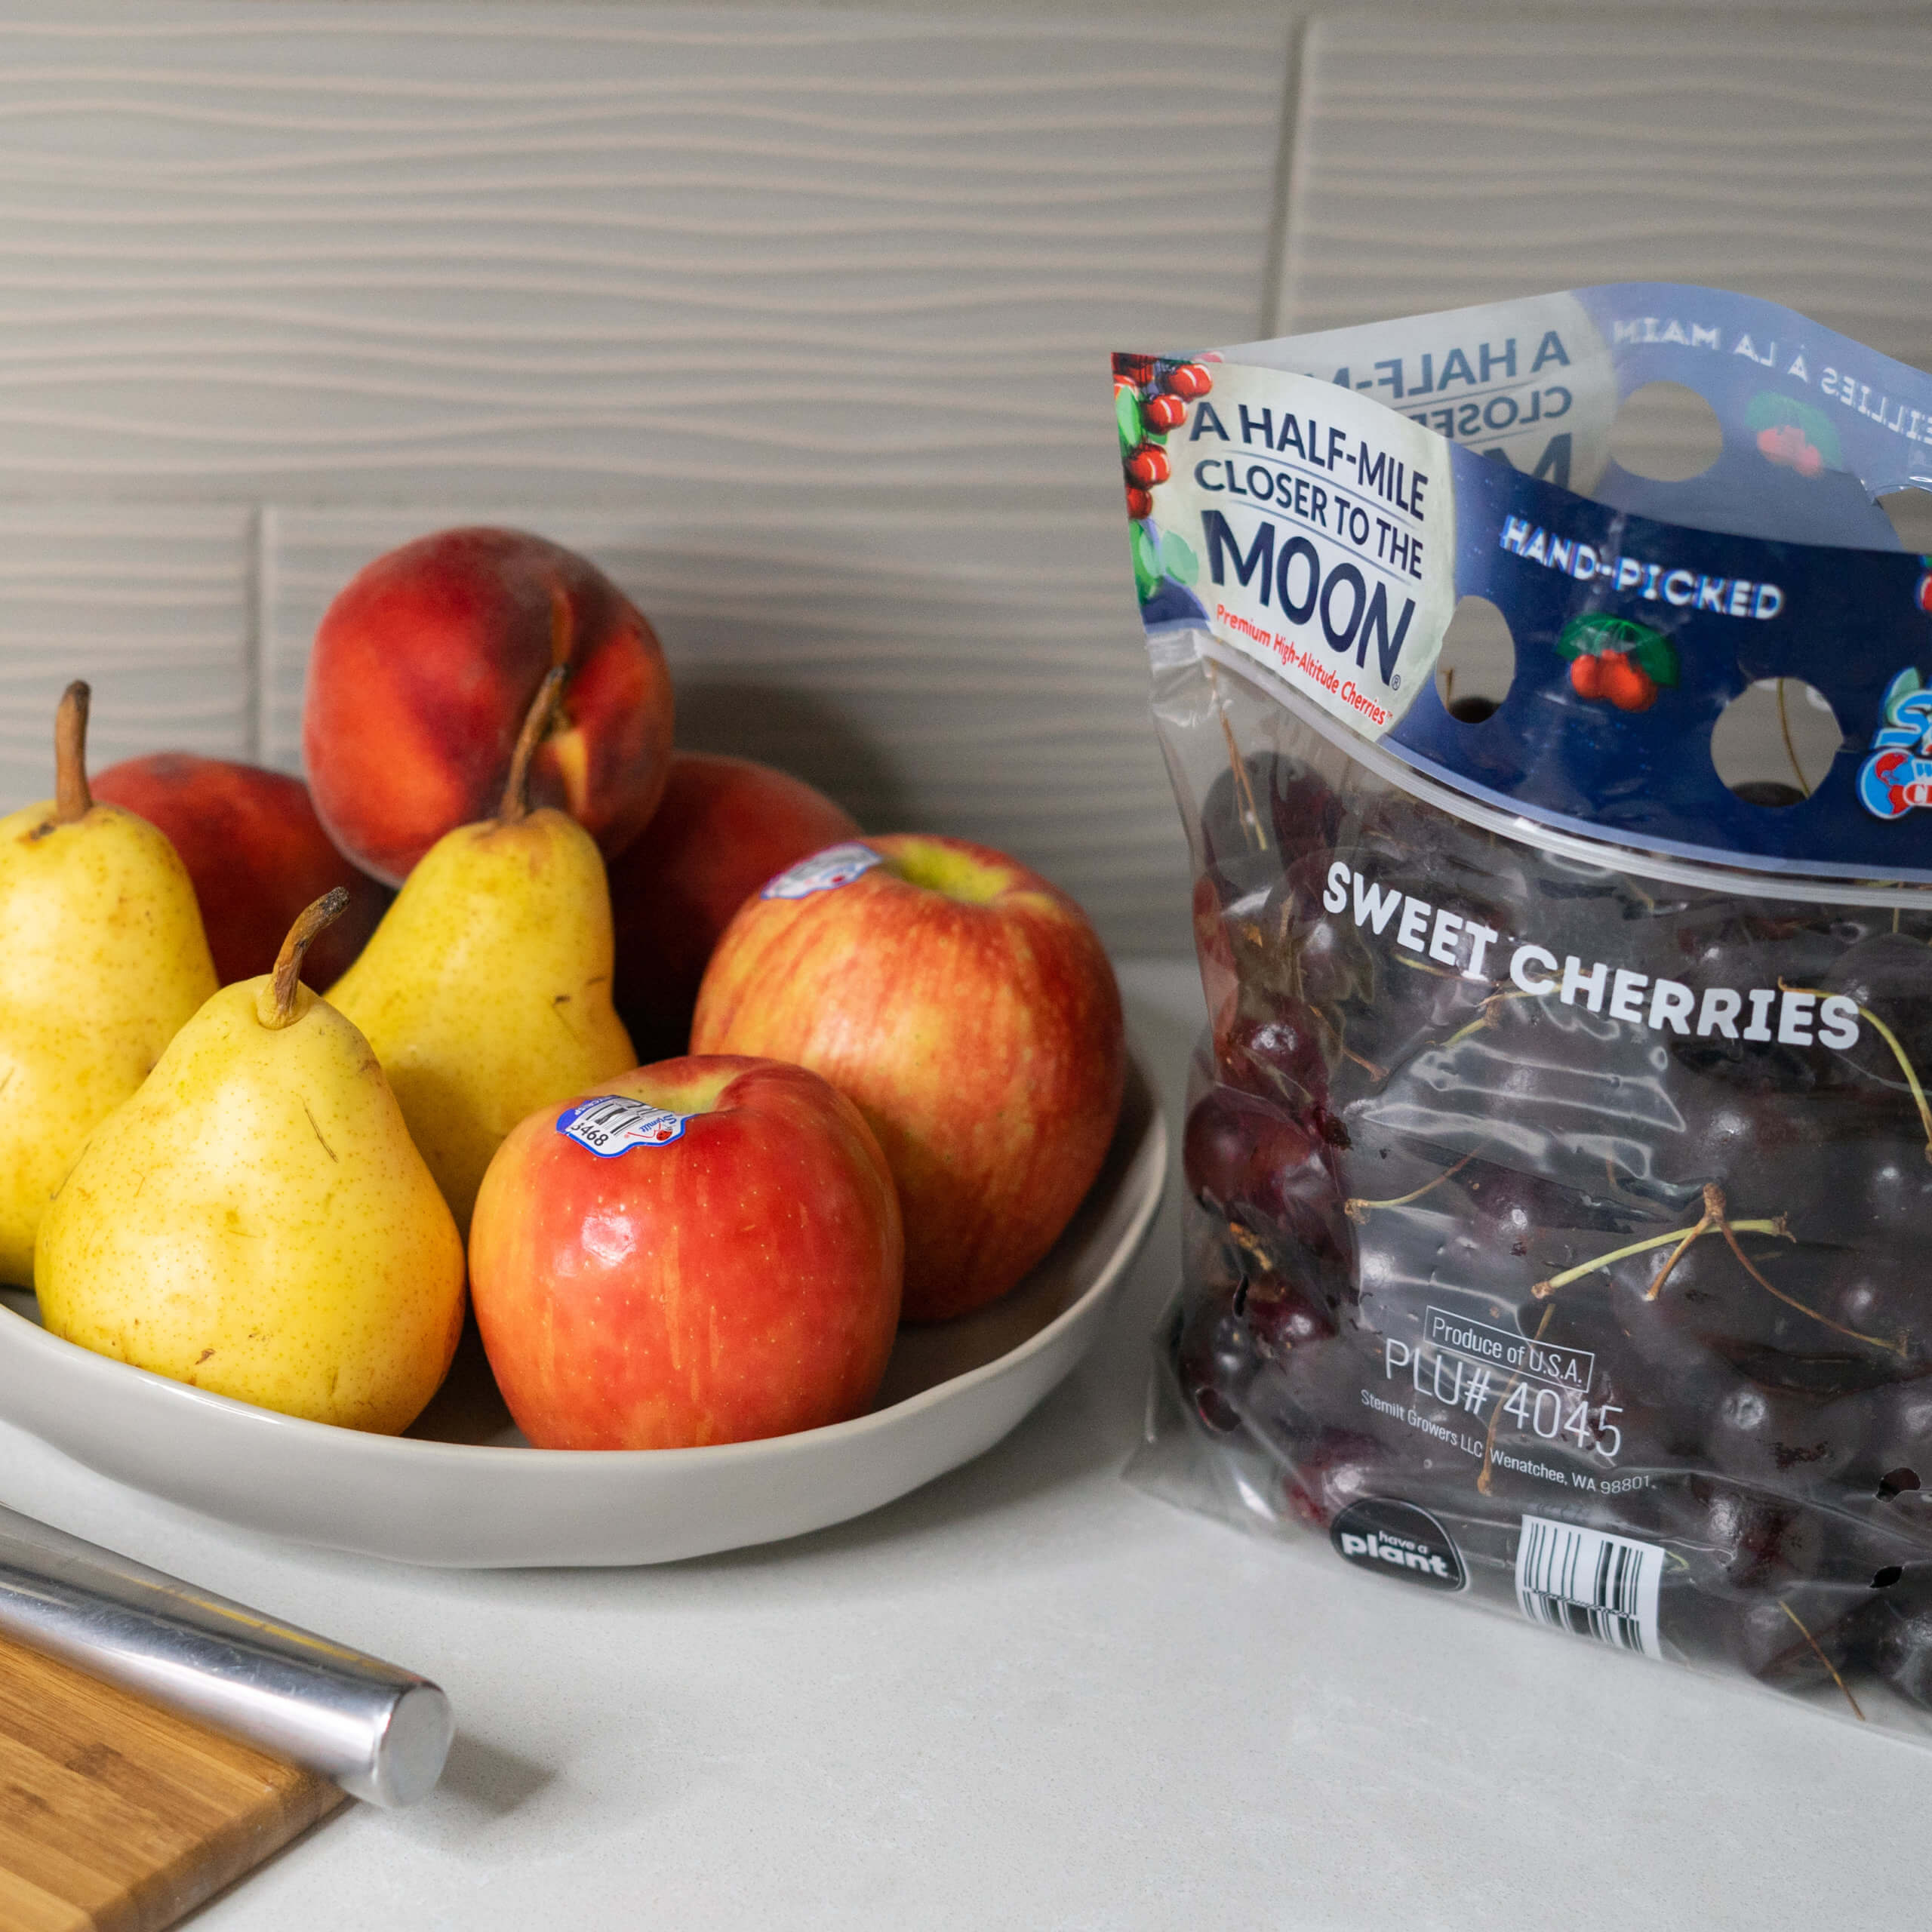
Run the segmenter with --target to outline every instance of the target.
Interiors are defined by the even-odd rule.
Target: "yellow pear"
[[[56,726],[57,797],[0,818],[0,1281],[31,1284],[35,1235],[47,1206],[91,1131],[141,1084],[171,1038],[216,988],[215,976],[191,879],[165,834],[133,813],[91,798],[84,763],[89,687],[76,681],[62,697]]]
[[[355,1026],[298,981],[308,943],[348,902],[340,888],[304,912],[272,974],[219,990],[177,1035],[140,1091],[97,1131],[42,1220],[35,1280],[45,1327],[69,1341],[203,1389],[316,1421],[389,1434],[408,1426],[443,1380],[463,1326],[465,1269],[462,1243],[448,1207],[414,1145],[376,1057]]]
[[[466,1234],[483,1174],[501,1141],[529,1113],[578,1094],[635,1063],[631,1042],[612,1005],[613,927],[605,869],[594,840],[565,813],[526,806],[527,768],[549,719],[564,674],[551,672],[525,721],[498,817],[450,832],[420,860],[361,955],[326,997],[368,1037],[392,1084],[413,1136]]]

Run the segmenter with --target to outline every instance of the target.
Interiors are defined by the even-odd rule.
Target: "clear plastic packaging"
[[[1927,755],[1916,666],[1932,660],[1924,561],[1879,550],[1890,531],[1852,510],[1932,472],[1909,420],[1932,420],[1932,383],[1888,364],[1902,451],[1847,454],[1851,436],[1801,466],[1786,421],[1709,385],[1741,481],[1673,505],[1597,454],[1617,401],[1658,365],[1612,352],[1619,307],[1663,306],[1655,288],[1598,291],[1363,331],[1398,365],[1419,340],[1504,341],[1564,300],[1589,322],[1563,343],[1573,365],[1597,353],[1595,429],[1569,447],[1589,497],[1373,407],[1340,379],[1377,360],[1336,337],[1196,358],[1123,357],[1123,435],[1158,724],[1194,854],[1194,928],[1211,1023],[1193,1064],[1182,1155],[1188,1192],[1183,1285],[1162,1323],[1140,1481],[1258,1530],[1321,1534],[1351,1564],[1660,1660],[1745,1675],[1859,1721],[1932,1735],[1932,821],[1897,764]],[[1257,589],[1262,512],[1238,522],[1186,462],[1226,461],[1201,406],[1240,394],[1255,425],[1266,394],[1272,444],[1287,413],[1321,421],[1332,478],[1375,462],[1384,418],[1441,508],[1414,520],[1423,573],[1337,548],[1331,527],[1272,510],[1270,568],[1292,542],[1306,568]],[[1843,727],[1818,777],[1790,747],[1791,782],[1724,780],[1710,746],[1718,719],[1755,684],[1801,678]],[[1502,611],[1516,660],[1506,694],[1459,715],[1439,672],[1456,604],[1476,594]],[[1310,591],[1354,556],[1358,610],[1383,583],[1392,635],[1404,580],[1417,587],[1398,648],[1354,658]],[[1857,349],[1786,312],[1692,290],[1665,292],[1702,311],[1806,364]],[[1134,432],[1180,368],[1183,408],[1152,411],[1171,454],[1152,486],[1136,479]],[[1870,544],[1802,543],[1806,488],[1835,478],[1826,536]],[[1726,587],[1680,603],[1641,595],[1675,571]],[[1605,694],[1611,658],[1646,670],[1629,706]],[[1576,570],[1584,543],[1616,567]]]

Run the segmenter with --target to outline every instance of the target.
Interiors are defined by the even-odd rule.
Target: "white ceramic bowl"
[[[960,1321],[902,1330],[875,1409],[851,1422],[768,1440],[691,1450],[570,1452],[531,1449],[510,1423],[472,1334],[443,1390],[406,1436],[384,1438],[296,1420],[131,1367],[48,1335],[32,1320],[32,1297],[9,1294],[0,1311],[0,1415],[109,1478],[238,1525],[321,1546],[445,1567],[630,1564],[673,1560],[799,1535],[873,1510],[980,1454],[1011,1431],[1079,1361],[1155,1215],[1168,1157],[1165,1130],[1145,1074],[1131,1066],[1120,1126],[1103,1174],[1051,1255],[1009,1297]]]

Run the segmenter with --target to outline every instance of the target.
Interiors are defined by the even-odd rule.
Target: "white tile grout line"
[[[1301,117],[1305,45],[1312,24],[1312,16],[1297,13],[1286,22],[1276,163],[1269,219],[1261,269],[1257,340],[1270,338],[1282,332],[1280,325],[1284,302],[1284,284],[1290,258],[1289,227],[1295,168],[1297,137]]]
[[[248,660],[250,678],[249,760],[257,765],[266,762],[268,666],[265,659],[272,613],[273,555],[276,541],[276,511],[272,505],[257,504],[249,525],[250,551],[248,568],[249,627]]]

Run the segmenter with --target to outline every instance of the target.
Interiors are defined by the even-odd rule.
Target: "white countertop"
[[[649,1570],[473,1574],[421,1571],[275,1545],[124,1491],[6,1429],[0,1501],[426,1673],[451,1693],[461,1728],[441,1789],[408,1814],[350,1805],[202,1912],[198,1928],[462,1927],[465,1932],[613,1926],[1181,1927],[1769,1928],[1915,1923],[1927,1893],[1919,1810],[1932,1786],[1932,1754],[1739,1689],[1436,1601],[1346,1569],[1321,1543],[1271,1546],[1152,1500],[1120,1478],[1140,1426],[1151,1329],[1177,1266],[1171,1201],[1100,1346],[1014,1435],[975,1463],[866,1519],[784,1545]],[[1180,1084],[1201,1001],[1192,965],[1158,961],[1123,968],[1131,1022],[1177,1128]]]

